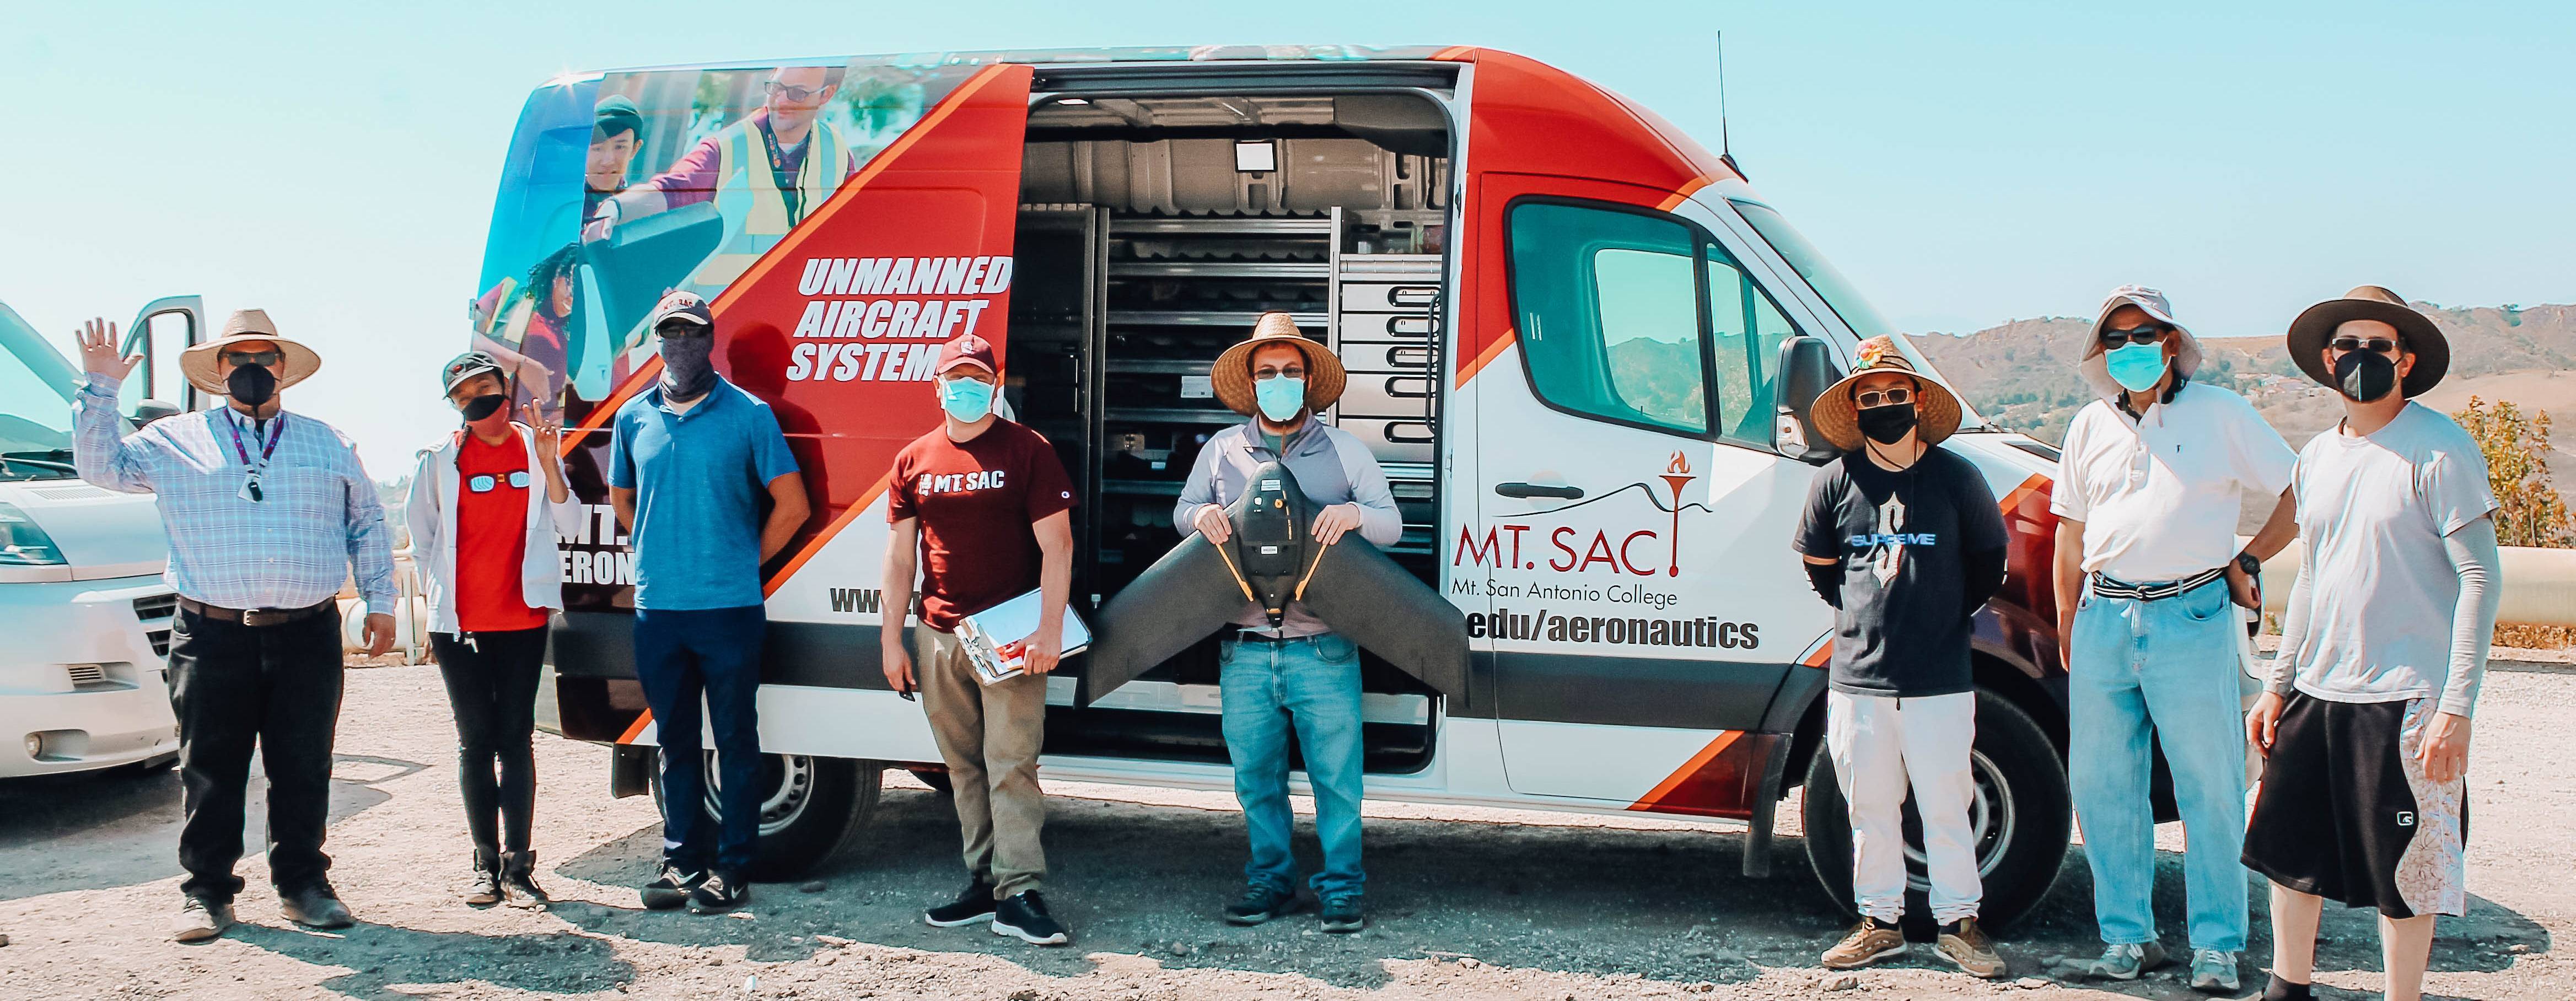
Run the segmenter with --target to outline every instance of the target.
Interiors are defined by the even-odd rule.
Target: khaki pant
[[[1046,678],[1029,674],[987,686],[980,684],[955,635],[920,626],[914,632],[916,677],[929,723],[948,769],[963,840],[965,865],[976,878],[993,883],[997,900],[1040,888],[1046,868],[1041,838],[1046,809],[1035,766],[1042,742]]]

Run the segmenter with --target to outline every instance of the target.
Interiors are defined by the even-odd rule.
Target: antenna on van
[[[1720,161],[1740,177],[1744,175],[1742,168],[1732,159],[1726,102],[1726,92],[1724,74],[1723,29],[1716,31],[1716,68],[1720,121]]]

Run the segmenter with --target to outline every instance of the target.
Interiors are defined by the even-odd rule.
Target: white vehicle
[[[1820,744],[1830,610],[1811,593],[1789,541],[1821,451],[1805,410],[1866,337],[1894,332],[1737,171],[1645,108],[1524,56],[1471,47],[1210,46],[877,57],[570,74],[531,94],[509,149],[473,316],[475,343],[504,353],[530,397],[568,417],[573,480],[594,514],[564,547],[569,607],[552,640],[557,732],[617,746],[613,793],[646,793],[656,751],[630,648],[632,559],[602,495],[609,415],[659,371],[640,323],[661,289],[694,287],[714,302],[722,370],[773,405],[803,466],[816,516],[766,573],[769,625],[761,701],[763,870],[787,873],[850,843],[891,767],[937,777],[939,757],[919,706],[889,691],[878,669],[878,631],[908,622],[907,609],[879,607],[887,468],[895,451],[939,422],[927,379],[938,342],[971,331],[1004,348],[1007,403],[1055,444],[1077,486],[1075,600],[1087,615],[1175,544],[1173,500],[1208,434],[1242,420],[1213,401],[1207,365],[1268,309],[1335,345],[1352,377],[1330,420],[1369,444],[1388,471],[1408,526],[1390,555],[1459,608],[1471,634],[1465,694],[1441,695],[1373,657],[1363,659],[1366,795],[1375,799],[1713,818],[1748,824],[1745,871],[1768,872],[1776,806],[1803,784],[1805,847],[1834,902],[1849,908],[1849,827]],[[2051,589],[2050,448],[1971,417],[1948,446],[1987,472],[2011,533],[2011,580],[1978,619],[1977,847],[1989,919],[2006,924],[2046,893],[2069,844],[2064,696]],[[1052,684],[1043,769],[1049,779],[1229,790],[1212,640],[1092,702],[1076,699],[1079,657]],[[800,173],[745,168],[770,121],[804,122],[813,150]],[[613,227],[581,223],[620,188]]]
[[[152,496],[107,491],[79,481],[72,464],[71,400],[83,378],[78,369],[6,305],[0,305],[0,638],[0,778],[136,765],[161,768],[177,758],[179,738],[164,673],[177,599],[162,579],[168,552]],[[175,366],[178,355],[202,329],[201,306],[194,296],[156,300],[138,315],[125,349],[148,356],[127,381],[121,402],[128,419],[147,422],[198,402]],[[157,389],[180,401],[176,406],[154,398]]]

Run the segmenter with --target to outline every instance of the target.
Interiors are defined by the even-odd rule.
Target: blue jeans
[[[765,618],[763,605],[697,610],[636,610],[633,634],[637,675],[655,723],[661,754],[665,861],[685,872],[705,872],[710,861],[719,870],[739,873],[753,862],[757,848],[760,756],[756,709]],[[702,722],[712,733],[718,754],[720,826],[709,824],[704,809],[704,756],[701,746]]]
[[[2155,863],[2150,744],[2151,733],[2169,765],[2187,840],[2185,867],[2190,944],[2195,948],[2242,951],[2247,937],[2247,871],[2240,862],[2245,826],[2245,745],[2236,632],[2243,627],[2223,578],[2174,597],[2151,602],[2086,595],[2074,621],[2070,685],[2070,785],[2094,883],[2097,924],[2106,944],[2141,944],[2157,938],[2152,905]]]
[[[1288,746],[1292,728],[1314,793],[1317,831],[1326,865],[1310,882],[1317,896],[1324,899],[1360,893],[1364,883],[1361,841],[1362,766],[1361,691],[1357,646],[1339,634],[1327,633],[1275,643],[1231,638],[1221,644],[1222,724],[1252,851],[1245,869],[1246,881],[1285,891],[1294,888],[1298,868],[1291,851],[1293,817],[1288,798]]]

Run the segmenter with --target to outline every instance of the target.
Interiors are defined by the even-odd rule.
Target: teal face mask
[[[950,416],[962,422],[971,423],[982,419],[991,413],[994,390],[993,385],[975,379],[960,377],[941,381],[939,388],[941,407]]]
[[[2143,392],[2152,388],[2164,375],[2168,367],[2162,344],[2128,344],[2105,353],[2106,370],[2114,382],[2132,392]]]
[[[1257,380],[1255,386],[1257,407],[1263,416],[1274,422],[1283,423],[1297,416],[1305,407],[1305,383],[1303,379],[1280,376]]]

